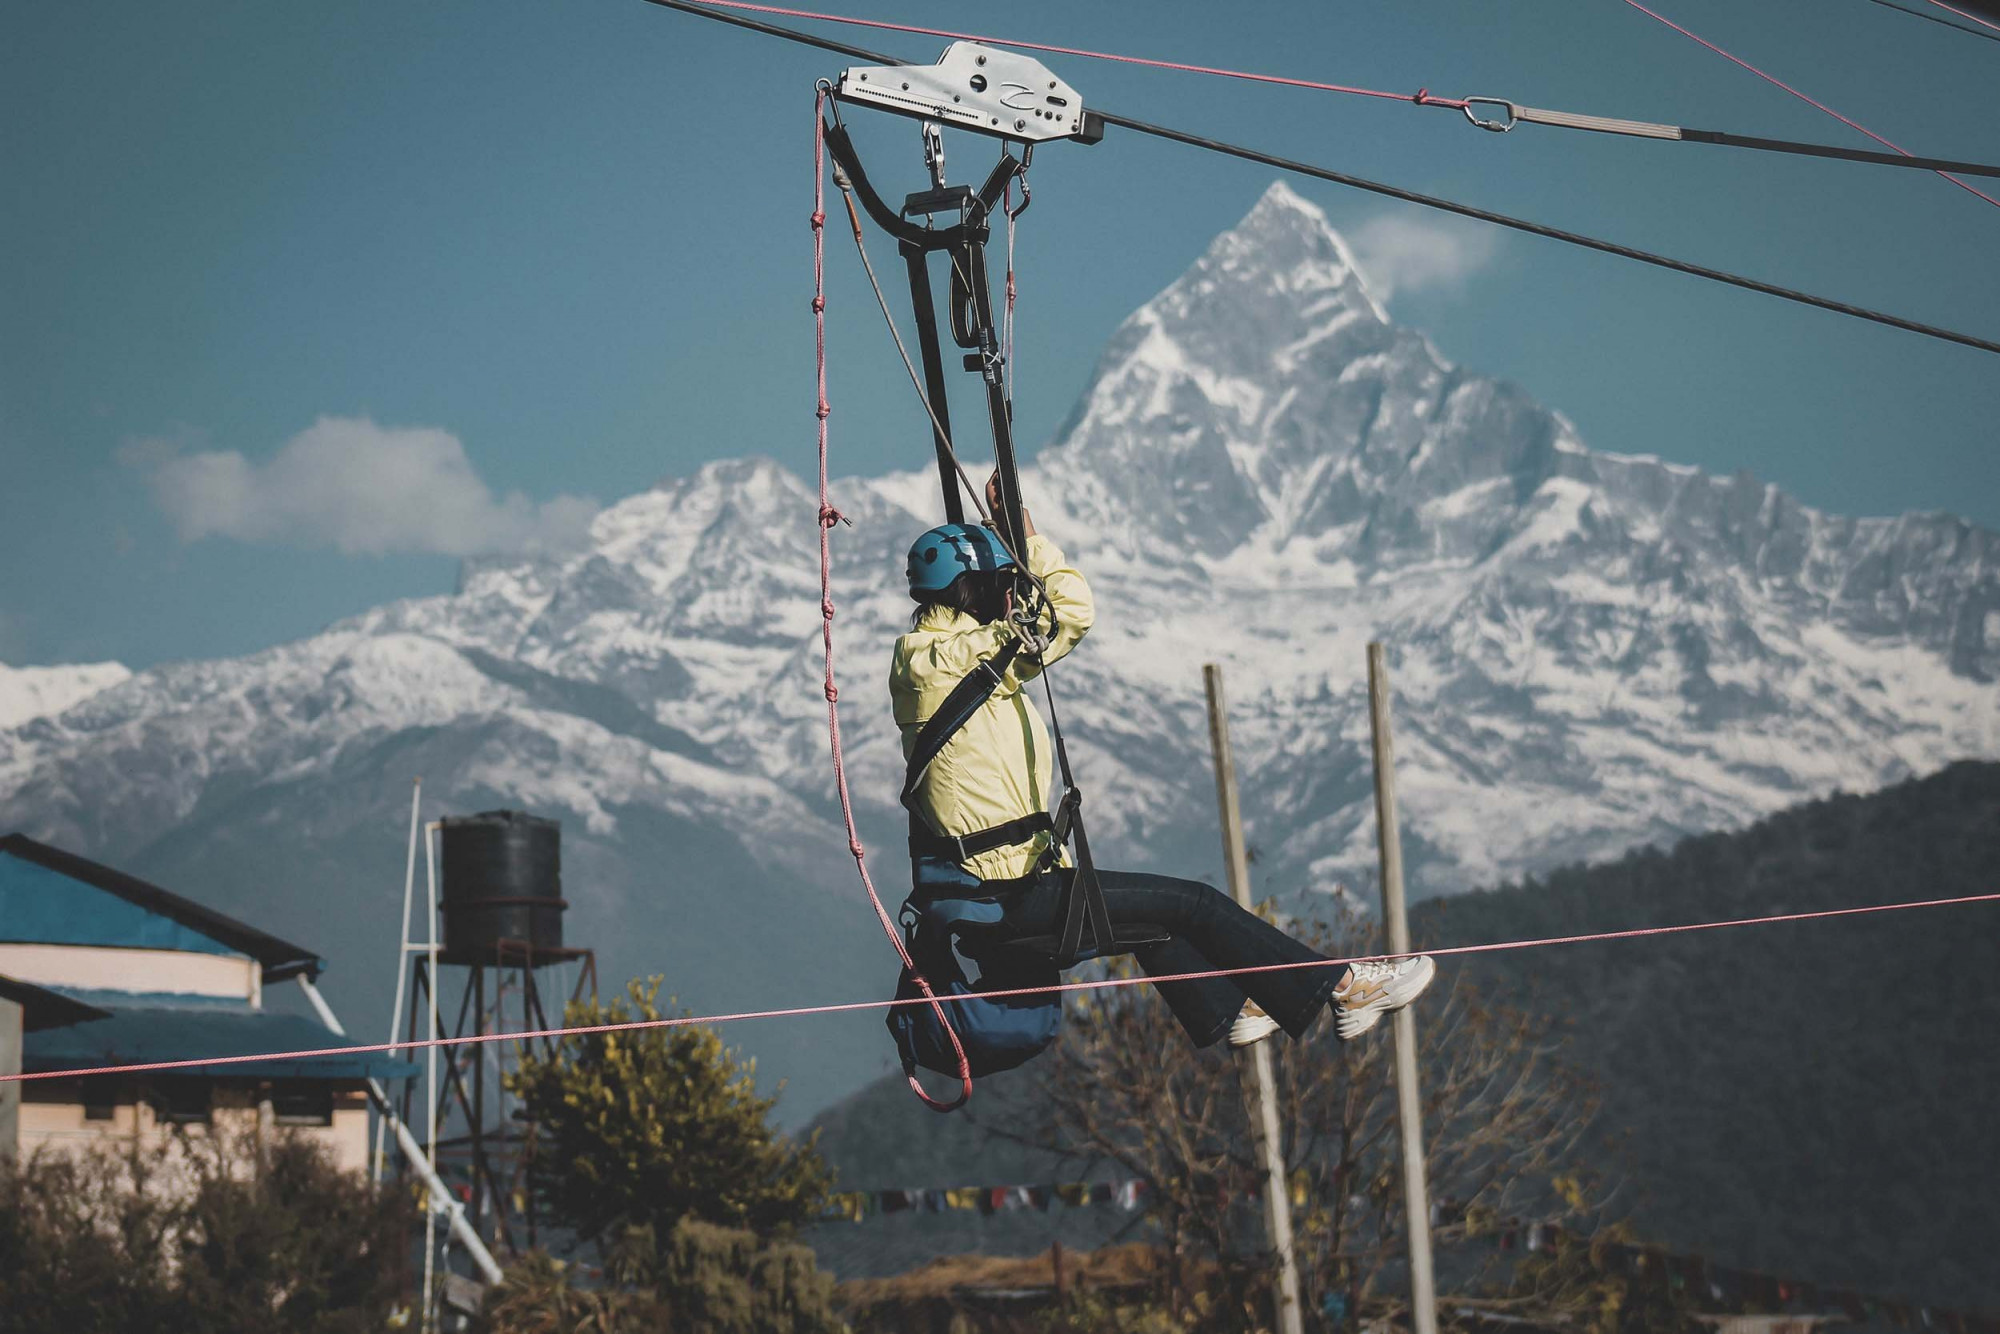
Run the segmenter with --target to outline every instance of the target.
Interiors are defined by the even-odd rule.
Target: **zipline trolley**
[[[988,830],[999,842],[951,838],[928,828],[912,801],[923,768],[987,699],[1016,653],[1041,651],[1034,627],[1042,595],[1028,574],[1008,372],[996,322],[985,251],[996,211],[1011,225],[1031,203],[1025,177],[1036,144],[1062,138],[1092,145],[1103,138],[1103,123],[1071,86],[1034,58],[968,41],[955,41],[934,66],[873,66],[848,68],[829,88],[834,123],[822,128],[839,184],[897,244],[907,270],[923,375],[921,393],[930,419],[947,521],[963,524],[962,471],[952,443],[942,345],[929,259],[942,251],[950,263],[949,328],[965,370],[982,378],[994,451],[998,506],[989,518],[1022,577],[1016,602],[1030,611],[1015,621],[1021,633],[1000,664],[966,677],[919,734],[903,795],[911,809],[913,858],[922,847],[943,844],[964,855],[1028,838],[1034,830]],[[1050,691],[1050,726],[1065,792],[1050,822],[1054,848],[1071,848],[1073,868],[1057,935],[1009,940],[1005,948],[1038,954],[1064,969],[1085,957],[1121,953],[1168,938],[1156,925],[1111,924],[1082,823],[1080,798]],[[899,210],[886,203],[868,176],[839,112],[841,103],[870,107],[921,121],[930,188],[909,194]],[[1001,157],[978,188],[946,183],[942,128],[958,128],[1002,140]],[[1010,207],[1010,186],[1020,179],[1021,202]]]

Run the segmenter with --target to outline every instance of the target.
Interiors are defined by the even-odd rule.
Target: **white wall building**
[[[312,1019],[263,1009],[266,985],[320,972],[320,957],[134,877],[16,834],[0,839],[0,1071],[45,1074],[154,1062],[353,1045]],[[367,1052],[294,1061],[260,1061],[163,1072],[59,1077],[0,1085],[0,1152],[20,1155],[156,1137],[175,1124],[199,1134],[230,1126],[261,1130],[285,1126],[324,1144],[341,1166],[359,1171],[367,1167],[369,1119],[365,1080],[403,1078],[416,1068]]]

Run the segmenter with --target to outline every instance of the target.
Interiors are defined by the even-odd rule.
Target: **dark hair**
[[[929,596],[913,611],[911,624],[913,629],[933,607],[941,607],[954,612],[971,616],[987,624],[1005,616],[1005,596],[1011,585],[1008,571],[967,571],[959,575],[943,589]]]

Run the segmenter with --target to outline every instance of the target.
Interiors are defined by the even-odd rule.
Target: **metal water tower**
[[[563,914],[568,905],[562,896],[559,822],[513,811],[491,811],[467,817],[439,820],[444,963],[475,965],[491,962],[511,948],[539,955],[563,950]]]
[[[595,998],[597,985],[594,951],[565,945],[559,822],[512,810],[441,819],[427,826],[426,865],[430,869],[433,939],[405,946],[410,955],[409,1007],[403,1022],[409,1041],[429,1036],[432,996],[436,995],[438,1035],[446,1038],[546,1030],[560,1025],[565,981],[569,1000]],[[534,1126],[519,1116],[501,1082],[530,1042],[543,1054],[556,1050],[555,1038],[445,1045],[440,1053],[444,1071],[434,1090],[436,1121],[410,1119],[410,1102],[424,1099],[414,1080],[406,1083],[404,1117],[409,1125],[435,1124],[439,1173],[462,1191],[473,1225],[498,1245],[514,1251],[536,1245],[536,1216],[526,1174],[534,1152]]]

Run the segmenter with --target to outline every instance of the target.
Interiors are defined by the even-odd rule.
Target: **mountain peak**
[[[1343,299],[1339,304],[1365,310],[1379,323],[1389,323],[1389,316],[1371,294],[1351,247],[1320,207],[1280,180],[1273,183],[1235,227],[1216,238],[1198,266],[1212,264],[1226,272],[1250,270],[1277,279],[1280,289],[1303,301],[1319,305],[1318,299],[1337,292]]]
[[[0,729],[18,727],[34,719],[59,714],[97,693],[122,683],[132,676],[130,669],[115,661],[18,668],[0,664]]]
[[[1092,383],[1064,428],[1062,446],[1045,456],[1050,467],[1115,479],[1144,533],[1171,551],[1219,558],[1267,525],[1273,540],[1355,521],[1361,493],[1334,475],[1361,448],[1372,454],[1366,473],[1391,474],[1416,455],[1434,417],[1448,372],[1419,335],[1395,326],[1367,289],[1348,245],[1320,208],[1278,181],[1182,275],[1129,318],[1106,349]]]
[[[1322,208],[1299,194],[1281,179],[1274,181],[1232,231],[1254,234],[1265,238],[1290,232],[1309,237],[1328,237],[1342,254],[1346,253],[1345,243]]]

